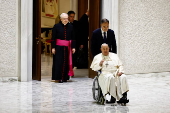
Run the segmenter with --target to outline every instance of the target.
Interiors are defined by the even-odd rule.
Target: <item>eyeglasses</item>
[[[64,20],[68,20],[68,18],[61,18]]]

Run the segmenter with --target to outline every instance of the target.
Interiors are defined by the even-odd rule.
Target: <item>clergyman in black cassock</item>
[[[52,80],[59,80],[60,83],[65,82],[68,80],[69,80],[69,76],[73,76],[74,74],[72,69],[69,68],[72,68],[72,64],[69,63],[72,62],[72,59],[70,59],[70,54],[71,56],[73,51],[73,53],[75,52],[75,48],[74,35],[73,26],[70,24],[68,24],[68,15],[66,13],[62,13],[60,16],[61,22],[57,24],[54,25],[52,33],[52,41],[51,43],[52,47],[53,59],[52,76]],[[71,74],[71,75],[68,74],[72,73]],[[71,55],[70,53],[71,50]]]
[[[93,56],[93,57],[100,53],[101,53],[101,45],[104,43],[108,44],[109,48],[110,48],[109,51],[115,53],[117,53],[117,49],[115,35],[113,30],[109,29],[109,20],[107,19],[102,19],[101,22],[101,28],[99,28],[93,31],[91,39],[91,52]]]

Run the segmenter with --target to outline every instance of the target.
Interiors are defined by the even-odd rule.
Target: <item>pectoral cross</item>
[[[109,64],[108,63],[108,62],[104,65],[106,65],[106,69]]]

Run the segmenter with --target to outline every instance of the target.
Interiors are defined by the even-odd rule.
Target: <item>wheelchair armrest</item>
[[[98,76],[102,73],[101,70],[98,70],[97,72],[97,76]]]

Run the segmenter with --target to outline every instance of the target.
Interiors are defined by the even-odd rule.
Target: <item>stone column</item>
[[[116,40],[117,46],[117,50],[119,55],[119,0],[102,0],[102,14],[101,18],[104,19],[102,18],[107,18],[109,21],[109,28],[113,30],[115,33]]]
[[[32,43],[33,30],[32,26],[33,22],[33,4],[32,0],[21,0],[21,81],[28,81],[32,80],[32,49],[33,41]]]

